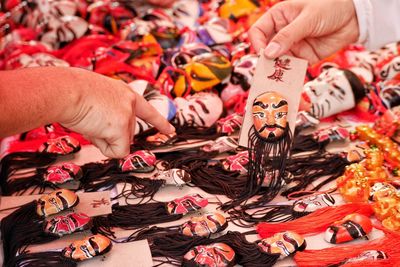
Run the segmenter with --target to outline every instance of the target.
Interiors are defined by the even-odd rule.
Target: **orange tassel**
[[[338,246],[330,248],[326,248],[321,250],[306,250],[302,252],[297,252],[294,259],[299,267],[313,267],[326,266],[343,263],[347,259],[356,257],[367,250],[377,250],[385,252],[389,259],[374,261],[370,260],[357,263],[350,263],[342,266],[351,267],[362,267],[389,266],[400,266],[400,234],[388,231],[384,237],[366,243],[343,246]]]
[[[361,203],[349,203],[340,206],[336,206],[323,208],[312,213],[308,215],[292,221],[281,223],[260,223],[257,227],[257,231],[261,238],[266,238],[271,236],[278,232],[289,231],[293,231],[301,235],[310,235],[319,233],[324,231],[334,222],[343,219],[347,215],[354,213],[357,213],[365,215],[369,217],[374,213],[370,205],[371,204]]]

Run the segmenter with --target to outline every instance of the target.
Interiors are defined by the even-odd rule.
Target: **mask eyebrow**
[[[276,105],[272,104],[272,107],[275,108],[275,109],[285,105],[289,105],[288,104],[286,100],[282,100]]]
[[[253,106],[259,106],[264,109],[267,109],[269,105],[266,103],[265,105],[263,102],[259,101],[255,102],[254,102]]]

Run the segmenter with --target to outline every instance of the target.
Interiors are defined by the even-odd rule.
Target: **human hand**
[[[150,4],[164,7],[168,7],[172,6],[172,4],[176,1],[174,0],[147,0]]]
[[[169,134],[175,131],[174,127],[163,117],[141,96],[132,91],[127,84],[121,81],[112,79],[92,72],[81,69],[72,69],[76,74],[77,79],[80,79],[79,101],[77,105],[66,111],[60,123],[66,127],[82,134],[101,150],[104,155],[113,158],[120,158],[126,156],[129,152],[130,146],[130,142],[133,138],[135,131],[135,124],[136,116],[153,125],[162,133]]]
[[[265,47],[265,56],[269,58],[274,58],[286,54],[306,59],[312,64],[327,57],[343,47],[351,43],[356,42],[359,36],[359,30],[357,18],[354,6],[352,0],[293,0],[282,2],[274,6],[263,15],[252,27],[249,32],[251,41],[256,51]]]

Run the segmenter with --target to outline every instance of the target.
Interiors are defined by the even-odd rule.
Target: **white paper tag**
[[[239,138],[239,145],[247,147],[248,143],[248,136],[249,130],[253,124],[252,111],[252,105],[255,98],[261,94],[270,91],[274,91],[286,98],[289,108],[287,118],[291,131],[294,132],[296,119],[306,72],[307,66],[307,61],[289,56],[284,56],[271,60],[264,57],[263,49],[261,50],[259,59],[256,68],[255,73],[250,90],[246,106],[244,119]]]

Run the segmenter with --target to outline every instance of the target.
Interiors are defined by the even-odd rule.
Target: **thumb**
[[[310,27],[307,23],[306,17],[301,15],[286,26],[276,33],[276,35],[272,38],[270,42],[265,49],[264,53],[267,58],[275,58],[280,56],[288,52],[293,45],[294,44],[300,41],[308,36],[310,32]]]

